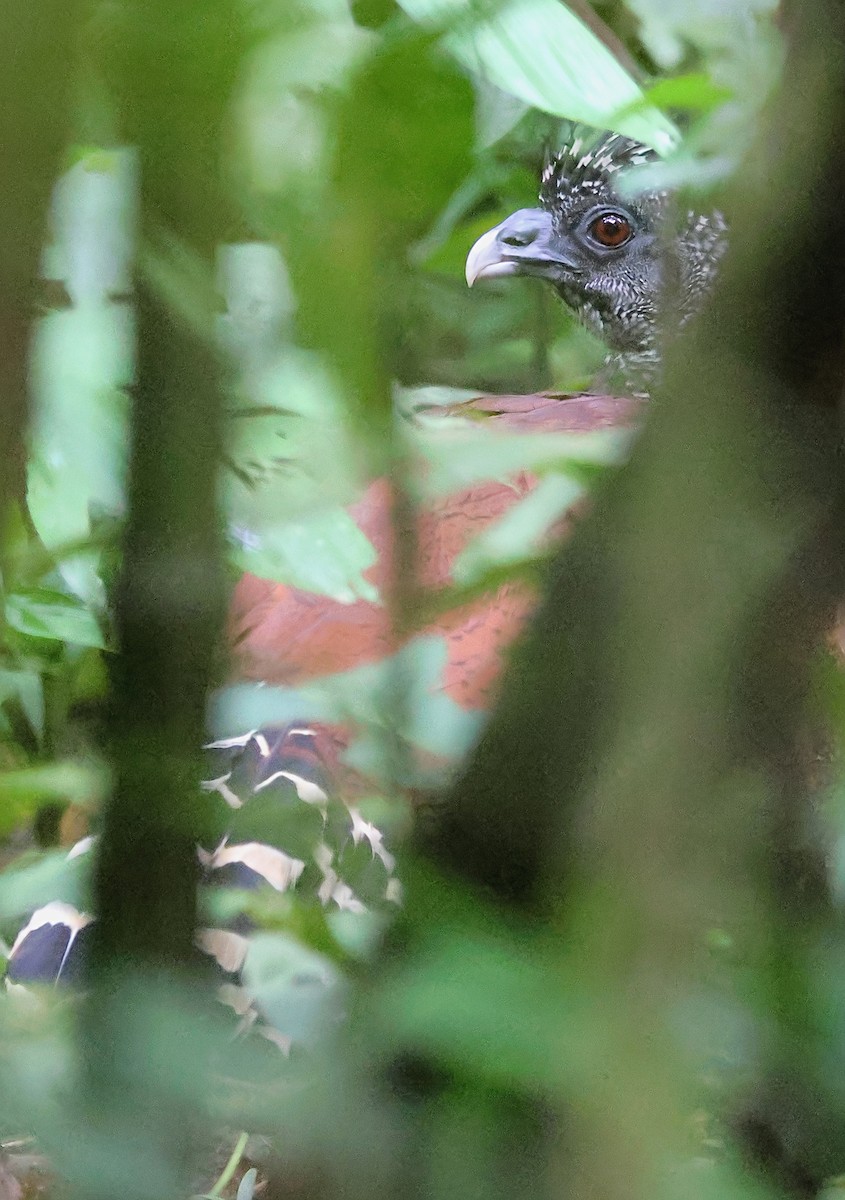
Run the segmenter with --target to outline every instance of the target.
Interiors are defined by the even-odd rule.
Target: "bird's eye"
[[[633,231],[630,221],[621,214],[607,213],[595,219],[588,229],[592,236],[600,245],[610,248],[617,248],[625,244],[633,236]]]

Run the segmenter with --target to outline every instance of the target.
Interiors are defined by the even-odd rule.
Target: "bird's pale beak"
[[[555,238],[550,214],[541,209],[524,209],[518,211],[480,237],[469,251],[465,269],[466,279],[470,288],[479,278],[489,279],[524,274],[547,276],[557,268],[573,266],[560,253],[556,253],[553,246]]]

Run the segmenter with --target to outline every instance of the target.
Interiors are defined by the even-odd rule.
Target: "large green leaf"
[[[341,505],[358,498],[362,489],[355,444],[351,437],[335,381],[316,356],[288,349],[251,380],[249,392],[231,412],[227,428],[227,454],[233,469],[226,473],[223,496],[234,564],[241,570],[350,603],[357,598],[376,600],[378,595],[362,574],[377,560],[373,546]]]
[[[13,628],[32,637],[68,642],[78,645],[103,648],[105,643],[102,632],[92,612],[77,600],[62,593],[43,588],[9,594],[6,598],[5,607],[6,622]]]
[[[421,482],[424,497],[433,497],[446,495],[485,479],[505,479],[520,471],[541,472],[555,470],[580,478],[584,468],[617,464],[625,460],[634,434],[632,429],[602,429],[577,432],[558,432],[516,433],[491,427],[493,422],[475,421],[456,415],[446,420],[438,415],[420,416],[414,434],[415,445],[426,461],[428,468]]]
[[[249,529],[236,524],[230,526],[232,545],[230,559],[240,568],[263,578],[286,583],[304,590],[327,595],[343,603],[354,603],[356,599],[379,600],[377,589],[362,574],[376,562],[376,551],[350,515],[340,508],[333,508],[289,521],[268,514],[260,524],[256,520]]]
[[[82,542],[90,534],[92,514],[122,511],[126,450],[127,399],[119,389],[131,378],[132,340],[131,315],[123,305],[92,305],[50,313],[39,325],[34,349],[33,382],[36,400],[28,476],[28,508],[38,533],[47,548],[59,553],[66,544]],[[79,553],[63,560],[59,567],[66,582],[82,599],[101,604],[104,597],[94,553]]]
[[[444,45],[456,58],[477,75],[536,108],[601,128],[612,127],[665,153],[673,147],[678,135],[674,125],[655,107],[647,107],[616,118],[617,114],[637,103],[642,97],[641,89],[597,36],[559,0],[507,0],[503,3],[480,3],[476,0],[398,0],[402,8],[417,21],[430,26],[445,26]]]

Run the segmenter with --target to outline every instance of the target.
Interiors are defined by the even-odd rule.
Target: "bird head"
[[[665,191],[642,192],[633,197],[623,193],[618,183],[624,171],[657,159],[648,146],[611,132],[591,141],[583,131],[548,162],[542,175],[538,207],[521,209],[479,238],[470,250],[466,264],[466,280],[471,287],[477,280],[522,275],[548,280],[564,303],[576,312],[586,326],[607,344],[617,365],[651,374],[658,361],[657,320],[668,256],[674,249],[678,257],[680,322],[695,309],[711,278],[720,252],[724,224],[720,216],[688,213],[676,239],[666,238],[670,199]]]

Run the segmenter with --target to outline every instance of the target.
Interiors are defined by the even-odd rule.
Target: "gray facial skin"
[[[643,145],[611,133],[589,148],[580,136],[556,155],[543,172],[539,207],[519,210],[479,238],[469,252],[465,274],[470,287],[478,280],[526,274],[546,280],[589,329],[603,340],[610,350],[608,365],[621,372],[633,391],[647,388],[659,370],[658,323],[662,287],[670,254],[677,256],[678,323],[682,325],[699,306],[710,287],[725,243],[725,224],[720,215],[688,213],[673,238],[667,227],[671,198],[663,191],[623,199],[618,192],[618,172],[655,159],[654,153]]]

